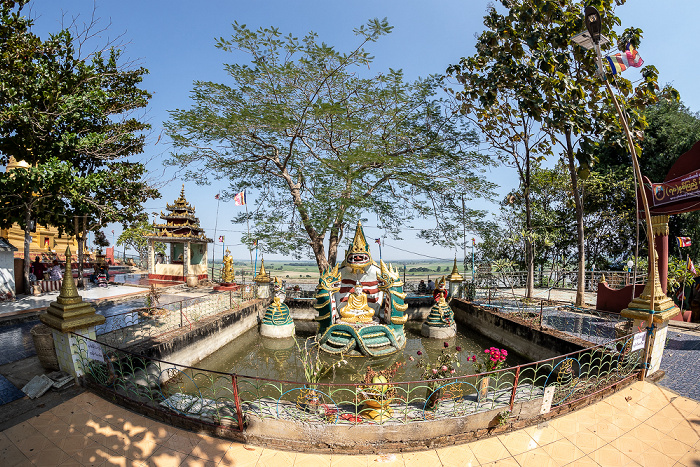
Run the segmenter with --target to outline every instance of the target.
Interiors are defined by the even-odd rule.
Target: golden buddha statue
[[[227,283],[225,284],[233,283],[235,280],[233,264],[233,259],[228,248],[227,247],[226,252],[223,258],[222,276],[221,279],[222,283]]]
[[[374,315],[374,311],[368,304],[367,294],[364,294],[362,285],[359,281],[354,288],[354,292],[348,296],[348,304],[340,310],[341,321],[351,323],[359,322],[362,323],[368,323],[372,321]]]

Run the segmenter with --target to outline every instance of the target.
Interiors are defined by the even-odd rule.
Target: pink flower
[[[456,348],[456,352],[457,350],[458,352],[462,350],[463,349],[459,346],[457,346]]]
[[[486,353],[490,353],[489,349],[485,349],[484,352]]]
[[[420,356],[422,355],[422,351],[418,350],[420,351],[417,351],[417,355]]]
[[[451,369],[450,372],[450,374],[454,374],[455,373],[455,369]]]
[[[412,361],[416,360],[413,358],[415,357],[410,356],[409,355],[409,360]]]
[[[476,362],[477,358],[476,355],[473,355],[472,357],[472,361],[475,362]]]
[[[441,368],[442,371],[444,372],[448,370],[448,367],[444,365]]]
[[[501,353],[505,356],[509,355],[508,354],[508,353],[504,348]]]
[[[443,344],[445,348],[448,348],[449,346],[448,342],[444,342]]]
[[[437,374],[438,372],[438,370],[436,369],[434,369],[432,370],[433,374]]]

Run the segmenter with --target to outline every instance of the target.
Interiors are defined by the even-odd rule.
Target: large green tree
[[[22,14],[28,0],[7,0],[0,3],[0,163],[7,163],[10,157],[27,162],[32,167],[21,174],[0,174],[5,180],[0,185],[4,190],[13,190],[13,181],[24,176],[26,182],[20,194],[10,191],[0,192],[0,199],[6,200],[0,218],[4,227],[16,222],[25,230],[25,282],[28,286],[30,222],[53,225],[78,237],[80,267],[86,229],[96,229],[111,221],[129,222],[139,215],[142,202],[159,194],[143,182],[144,166],[128,162],[125,158],[143,151],[144,132],[150,127],[135,117],[133,112],[146,106],[151,94],[137,87],[148,70],[123,64],[120,48],[108,47],[85,56],[80,56],[91,36],[94,23],[79,31],[62,30],[44,40],[31,32],[32,20]],[[60,167],[70,172],[62,172],[60,188],[47,179]],[[41,203],[27,201],[36,193],[43,193]],[[54,187],[52,197],[46,186]],[[80,218],[82,222],[73,222],[73,218]]]
[[[193,105],[189,110],[174,110],[166,126],[175,146],[172,163],[188,168],[188,175],[203,184],[222,177],[230,181],[229,195],[247,188],[259,194],[248,217],[255,227],[251,234],[266,250],[300,255],[312,252],[320,269],[335,263],[345,230],[364,215],[379,219],[380,227],[395,237],[416,217],[431,218],[435,228],[422,232],[430,241],[451,244],[453,229],[463,225],[463,215],[477,223],[481,213],[461,208],[461,194],[469,198],[490,192],[491,186],[479,173],[490,159],[475,152],[477,137],[446,111],[435,94],[439,89],[437,78],[432,77],[406,84],[401,71],[394,70],[368,77],[363,76],[372,60],[363,47],[392,30],[385,20],[373,20],[356,30],[360,45],[346,54],[318,41],[313,32],[300,39],[271,28],[254,31],[235,23],[233,37],[216,41],[222,51],[237,51],[250,58],[250,64],[232,63],[225,65],[231,83],[196,82],[192,93]],[[234,217],[234,222],[246,222],[246,214]]]
[[[639,159],[641,172],[653,182],[660,182],[664,180],[672,166],[680,156],[689,150],[696,142],[700,141],[700,116],[684,105],[673,90],[667,87],[658,103],[647,107],[643,112],[643,116],[648,125],[640,142],[641,150]],[[683,249],[683,254],[689,254],[694,258],[700,258],[700,211],[686,213],[671,216],[669,222],[669,237],[686,236],[691,237],[693,241],[692,247]],[[629,165],[629,157],[627,152],[616,146],[601,147],[597,155],[599,161],[595,170],[618,170]],[[670,255],[680,255],[672,241],[670,245]],[[642,253],[647,255],[645,243],[640,243]]]
[[[491,5],[484,19],[486,30],[478,37],[475,54],[448,68],[448,73],[465,87],[455,95],[463,104],[463,111],[470,112],[476,107],[480,112],[501,114],[505,92],[511,94],[512,111],[530,116],[549,136],[550,148],[543,148],[545,154],[557,154],[566,162],[569,173],[577,227],[578,283],[576,304],[583,305],[585,265],[584,207],[578,177],[587,177],[592,164],[592,146],[602,138],[606,142],[621,144],[621,127],[609,96],[595,74],[595,54],[572,43],[571,37],[585,30],[582,13],[585,4],[577,0],[501,0],[501,10]],[[643,80],[635,87],[625,78],[617,78],[613,83],[618,92],[627,97],[624,102],[633,131],[644,130],[645,121],[639,117],[639,111],[655,99],[657,71],[652,65],[642,69]],[[624,48],[628,42],[638,47],[642,30],[629,28],[619,37],[613,28],[621,24],[615,13],[615,6],[623,4],[624,0],[595,0],[588,3],[598,8],[603,18],[603,34]]]

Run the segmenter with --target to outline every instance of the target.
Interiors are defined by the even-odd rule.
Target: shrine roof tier
[[[170,211],[178,212],[193,213],[195,212],[195,208],[186,200],[184,192],[184,185],[183,183],[180,195],[174,202],[174,204],[166,204],[166,209]]]
[[[203,234],[197,236],[185,235],[171,234],[169,233],[165,234],[157,233],[156,234],[146,235],[144,236],[150,240],[169,243],[187,243],[198,244],[213,243],[212,239],[208,238]]]
[[[152,228],[155,230],[159,229],[162,231],[166,231],[170,232],[177,231],[185,231],[202,232],[205,230],[200,227],[198,223],[191,223],[187,220],[186,222],[177,224],[153,224]],[[177,232],[180,233],[185,233],[183,232]]]
[[[160,218],[167,221],[174,220],[183,220],[187,219],[198,223],[199,222],[198,218],[190,213],[185,212],[179,213],[181,212],[173,212],[164,214],[162,211],[160,214]]]

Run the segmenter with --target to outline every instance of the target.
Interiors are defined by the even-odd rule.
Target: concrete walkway
[[[532,427],[462,445],[409,453],[374,455],[321,455],[280,451],[251,446],[181,430],[152,420],[112,404],[89,392],[85,392],[43,413],[0,432],[0,465],[7,467],[19,465],[74,466],[337,466],[347,467],[379,465],[398,466],[551,466],[696,466],[700,464],[700,405],[695,401],[677,395],[652,383],[639,382],[598,403],[550,421],[544,426]]]

